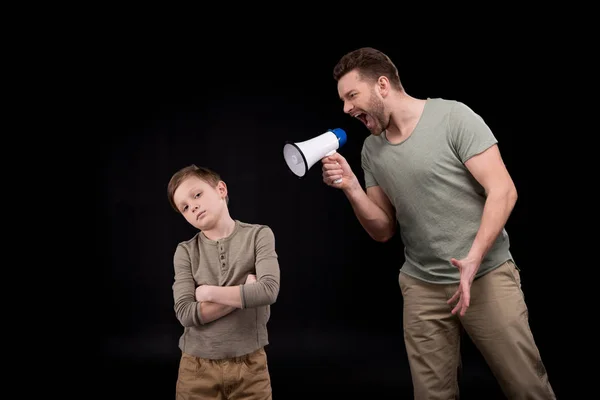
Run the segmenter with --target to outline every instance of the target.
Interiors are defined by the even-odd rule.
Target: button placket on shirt
[[[219,257],[219,261],[221,265],[221,271],[225,271],[227,267],[226,257],[224,245],[221,241],[217,241],[217,246]]]

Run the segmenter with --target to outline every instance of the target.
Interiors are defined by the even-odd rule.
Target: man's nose
[[[349,114],[353,108],[353,105],[351,103],[345,102],[344,105],[344,112]]]

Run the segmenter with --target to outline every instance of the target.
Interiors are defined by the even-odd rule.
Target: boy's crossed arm
[[[275,241],[273,233],[270,228],[265,228],[258,233],[256,243],[256,258],[255,262],[256,274],[252,283],[248,285],[248,279],[244,285],[228,286],[223,287],[211,285],[202,285],[196,288],[195,295],[196,300],[201,303],[206,302],[217,303],[225,307],[217,308],[215,306],[215,311],[225,312],[226,311],[230,312],[236,308],[251,308],[273,304],[277,299],[279,291],[280,272],[277,255],[275,249]]]
[[[196,288],[195,295],[196,299],[200,304],[200,312],[203,323],[211,322],[220,318],[230,313],[236,309],[242,308],[239,286],[223,287],[207,285],[202,285]],[[249,274],[244,284],[256,282],[256,275]]]

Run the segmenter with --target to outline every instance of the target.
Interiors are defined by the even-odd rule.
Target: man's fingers
[[[322,168],[325,172],[325,170],[337,169],[341,169],[340,163],[332,162],[330,163],[323,163]]]
[[[454,316],[460,309],[461,311],[462,305],[462,298],[453,309],[451,312]]]
[[[323,176],[328,177],[336,176],[340,176],[343,174],[343,170],[338,168],[338,169],[327,170],[323,172]]]
[[[460,287],[455,293],[447,302],[448,304],[452,304],[453,303],[459,298],[460,294]]]
[[[463,316],[468,306],[469,295],[468,290],[463,289],[465,286],[461,283],[457,290],[454,294],[446,303],[451,304],[458,301],[451,312],[455,316],[459,311],[461,316]]]
[[[333,164],[324,164],[322,168],[323,173],[323,177],[326,177],[339,176],[343,175],[343,170],[339,164],[335,163]]]
[[[326,184],[331,185],[335,185],[341,183],[337,180],[341,180],[343,175],[343,171],[338,167],[338,169],[332,170],[324,170],[323,175],[323,180]]]
[[[345,159],[340,153],[336,152],[326,157],[329,161],[336,162],[338,162]]]
[[[470,304],[470,295],[469,290],[465,290],[461,298],[462,303],[461,316],[464,316]]]

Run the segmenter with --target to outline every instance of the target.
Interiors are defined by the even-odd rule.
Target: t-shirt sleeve
[[[361,165],[364,173],[365,189],[371,186],[377,186],[379,185],[374,176],[371,169],[371,166],[368,155],[368,151],[364,143],[361,152]]]
[[[463,103],[457,102],[451,111],[448,119],[451,144],[460,160],[464,163],[472,157],[484,151],[498,142],[490,128],[481,117],[470,108]]]

